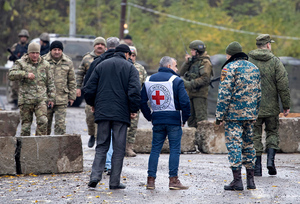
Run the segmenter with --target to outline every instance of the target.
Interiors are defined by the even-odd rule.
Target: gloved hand
[[[192,81],[188,81],[184,79],[183,78],[185,88],[188,90],[191,90],[192,89],[191,82]]]

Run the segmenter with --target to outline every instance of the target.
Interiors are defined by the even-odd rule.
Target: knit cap
[[[231,42],[227,47],[225,51],[226,51],[226,54],[231,55],[231,56],[238,53],[242,52],[242,47],[238,42],[234,41],[235,42]]]
[[[40,53],[40,44],[39,44],[35,42],[31,42],[28,47],[28,49],[27,53],[37,52]]]
[[[106,45],[107,47],[106,40],[102,37],[99,37],[95,38],[95,39],[93,43],[93,47],[94,46],[98,44],[104,44],[106,48]]]

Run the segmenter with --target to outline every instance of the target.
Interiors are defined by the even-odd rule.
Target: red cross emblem
[[[164,95],[160,95],[160,91],[158,90],[156,90],[156,94],[154,95],[152,95],[152,100],[155,100],[156,101],[156,105],[160,105],[160,100],[165,100],[165,99]]]

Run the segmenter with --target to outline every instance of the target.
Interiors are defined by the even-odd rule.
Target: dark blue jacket
[[[174,99],[175,107],[177,111],[163,111],[151,112],[147,102],[149,101],[148,96],[146,91],[145,84],[143,87],[141,93],[141,110],[144,116],[148,121],[152,121],[152,125],[181,125],[185,123],[188,119],[190,115],[190,101],[184,86],[184,82],[180,77],[176,77],[173,82],[173,87]],[[149,81],[168,81],[172,75],[179,76],[171,69],[164,67],[158,69],[158,73],[154,74],[150,77]],[[182,120],[181,117],[180,110],[182,110]]]
[[[105,60],[96,67],[87,83],[84,87],[84,97],[88,105],[94,106],[95,110],[94,114],[96,123],[103,121],[117,121],[127,123],[128,127],[130,124],[130,113],[135,113],[139,110],[140,98],[140,89],[139,74],[137,70],[130,62],[126,61],[124,53],[118,52],[111,58]]]

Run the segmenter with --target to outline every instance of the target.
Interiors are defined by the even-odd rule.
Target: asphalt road
[[[67,115],[67,133],[77,133],[82,135],[84,162],[84,171],[80,173],[58,174],[4,176],[0,176],[0,203],[60,203],[64,204],[73,203],[173,203],[229,203],[300,203],[300,154],[276,154],[276,163],[278,174],[275,176],[269,176],[265,167],[266,155],[263,155],[263,177],[255,177],[256,190],[233,191],[224,191],[223,186],[231,182],[232,176],[226,154],[203,154],[199,153],[183,154],[181,156],[179,171],[179,177],[182,183],[191,187],[187,190],[177,191],[168,190],[168,154],[161,154],[159,162],[155,190],[146,190],[145,188],[147,173],[147,165],[149,154],[139,154],[134,158],[125,158],[123,167],[122,178],[122,182],[128,187],[123,190],[110,190],[108,187],[109,177],[104,174],[103,179],[95,190],[88,190],[87,185],[95,151],[87,146],[88,139],[84,108],[68,108]],[[139,128],[149,128],[152,126],[141,116]],[[244,186],[246,188],[246,182],[245,169],[242,169]],[[35,124],[31,129],[35,132]]]

